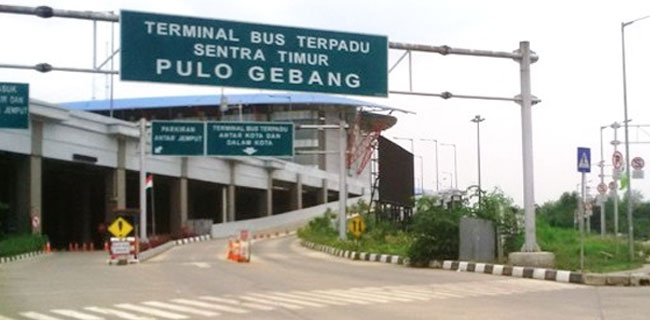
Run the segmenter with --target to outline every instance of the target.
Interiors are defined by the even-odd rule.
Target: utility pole
[[[440,143],[440,145],[445,146],[449,146],[453,147],[454,155],[454,184],[455,184],[454,188],[457,189],[458,189],[458,184],[457,165],[457,160],[456,145],[454,144]]]
[[[484,121],[486,119],[481,117],[480,115],[476,115],[471,121],[476,123],[477,125],[477,146],[478,168],[478,199],[479,211],[481,207],[482,190],[481,192],[481,162],[480,141],[480,122]]]
[[[438,149],[438,140],[436,139],[419,139],[422,141],[433,141],[435,144],[435,160],[436,180],[436,191],[439,191],[440,184],[439,181],[439,172]]]

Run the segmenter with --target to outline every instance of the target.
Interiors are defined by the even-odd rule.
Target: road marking
[[[431,300],[431,297],[427,296],[426,294],[422,294],[399,289],[394,289],[390,288],[392,289],[386,289],[392,294],[397,295],[401,297],[418,300],[423,301],[427,301]]]
[[[14,320],[11,318],[5,317],[1,315],[0,316],[0,320]]]
[[[42,314],[34,312],[24,312],[19,314],[24,317],[36,320],[59,320],[61,319],[57,318]]]
[[[316,303],[299,300],[288,298],[283,297],[279,297],[270,293],[256,294],[258,293],[251,293],[248,295],[250,295],[262,298],[284,302],[311,307],[325,307],[325,305]]]
[[[353,300],[346,298],[332,296],[328,296],[326,297],[322,294],[318,294],[314,293],[297,291],[292,291],[291,294],[292,294],[311,297],[315,297],[319,299],[324,299],[332,301],[338,301],[342,303],[350,303],[363,305],[367,305],[371,303],[371,302],[359,300]]]
[[[53,313],[54,313],[69,317],[82,320],[103,320],[103,318],[92,315],[87,314],[72,310],[60,309],[57,309],[53,310],[49,310]]]
[[[117,304],[116,307],[120,308],[134,311],[164,318],[178,320],[183,319],[187,319],[187,316],[160,310],[152,308],[146,307],[130,304]]]
[[[275,310],[275,308],[268,306],[253,303],[249,303],[243,302],[233,299],[222,298],[209,296],[201,296],[199,298],[204,300],[223,303],[246,307],[259,310],[268,311]]]
[[[275,295],[291,298],[295,298],[310,301],[317,302],[334,305],[348,305],[348,303],[347,303],[336,301],[320,298],[312,297],[308,297],[302,296],[295,294],[282,293],[278,292],[273,292],[274,296]]]
[[[174,299],[173,302],[205,308],[215,310],[240,314],[244,314],[250,312],[244,309],[227,306],[212,304],[204,302],[192,300],[182,299]]]
[[[209,264],[205,262],[190,262],[186,263],[183,263],[183,265],[190,265],[195,266],[199,268],[210,268],[210,264]]]
[[[379,303],[387,303],[390,301],[383,299],[375,298],[364,296],[350,292],[347,290],[315,290],[312,292],[328,295],[332,295],[344,297],[352,300],[357,299]]]
[[[375,292],[370,292],[363,288],[354,288],[347,290],[354,294],[359,295],[367,296],[380,299],[384,299],[390,301],[407,302],[411,302],[414,300],[402,298],[392,295],[391,295],[386,292],[377,293]]]
[[[209,317],[216,316],[220,315],[220,313],[213,312],[201,310],[189,307],[170,304],[162,302],[156,301],[149,301],[141,303],[149,306],[158,307],[164,309],[192,314]]]
[[[276,301],[268,301],[261,299],[253,297],[247,296],[239,296],[240,299],[251,301],[263,304],[268,304],[274,306],[278,306],[289,309],[295,310],[302,309],[302,307],[290,304],[280,302]]]
[[[116,317],[129,320],[155,320],[155,318],[145,317],[139,316],[129,313],[122,311],[112,309],[95,307],[96,306],[89,306],[91,307],[86,307],[83,309],[105,315],[117,316]]]

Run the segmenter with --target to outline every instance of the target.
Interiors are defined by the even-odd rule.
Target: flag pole
[[[156,218],[155,211],[155,194],[154,189],[155,189],[153,181],[153,175],[151,175],[152,184],[151,187],[151,195],[152,215],[152,235],[156,235],[156,229],[155,216]]]

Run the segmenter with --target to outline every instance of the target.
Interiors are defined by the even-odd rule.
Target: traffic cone
[[[84,243],[82,245],[82,251],[87,251],[87,245],[88,244]]]
[[[94,251],[94,242],[90,242],[89,249],[90,251]]]
[[[105,241],[104,244],[104,251],[108,252],[109,250],[109,246],[108,241]]]
[[[47,241],[46,244],[45,249],[45,253],[51,253],[51,246],[49,241]]]
[[[75,242],[74,244],[73,251],[77,251],[79,248],[78,243]]]

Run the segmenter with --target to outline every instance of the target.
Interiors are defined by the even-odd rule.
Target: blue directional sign
[[[588,148],[578,147],[577,152],[577,171],[583,173],[589,173],[591,170],[591,165],[590,148]]]

